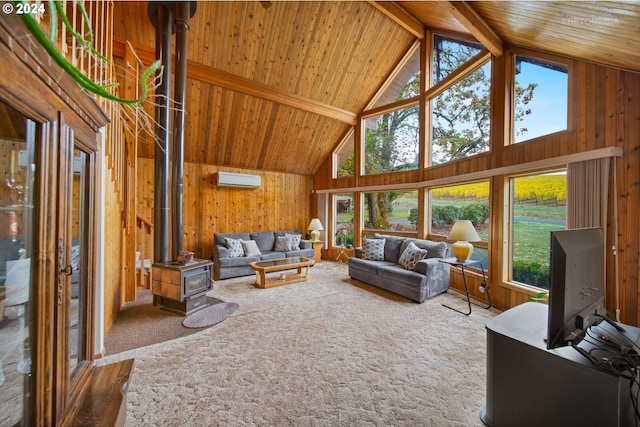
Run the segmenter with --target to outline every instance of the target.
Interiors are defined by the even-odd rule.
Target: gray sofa
[[[450,266],[438,260],[447,257],[448,249],[445,242],[439,242],[394,236],[375,234],[373,239],[384,239],[384,259],[379,260],[363,259],[368,257],[363,248],[356,248],[354,256],[348,259],[349,277],[403,296],[420,303],[424,302],[425,300],[448,290],[450,278]],[[413,260],[416,264],[409,268],[401,265],[400,260],[409,265],[406,260],[412,255],[408,251],[402,259],[403,252],[409,248],[409,243],[413,243],[412,250],[416,254]],[[426,252],[414,250],[416,246]],[[424,255],[426,259],[419,259]]]
[[[212,259],[214,266],[214,279],[218,280],[256,274],[249,264],[256,261],[280,258],[302,256],[314,259],[315,252],[310,241],[302,240],[300,230],[284,230],[282,231],[265,231],[250,233],[214,233],[214,247]],[[234,239],[246,242],[254,241],[260,254],[244,253],[240,255],[231,253],[227,239]],[[299,236],[299,244],[289,248],[277,245],[279,237],[288,236]],[[293,238],[295,244],[298,238]]]

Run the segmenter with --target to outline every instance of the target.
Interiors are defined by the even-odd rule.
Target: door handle
[[[73,267],[70,265],[66,265],[66,266],[61,269],[60,268],[60,273],[66,275],[64,276],[68,276],[72,275],[73,271]]]

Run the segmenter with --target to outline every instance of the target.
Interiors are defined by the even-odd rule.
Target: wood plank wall
[[[502,145],[510,125],[503,120],[508,103],[494,102],[492,109],[492,152],[411,173],[346,178],[332,179],[331,158],[327,159],[314,177],[314,188],[321,191],[356,187],[408,183],[439,179],[496,168],[519,165],[525,170],[527,163],[543,159],[607,147],[621,147],[624,156],[617,159],[615,165],[617,180],[615,191],[616,197],[611,197],[608,233],[610,242],[614,242],[613,213],[618,217],[618,242],[617,263],[613,256],[609,257],[607,269],[611,272],[607,285],[607,307],[613,311],[615,300],[615,276],[613,272],[617,271],[620,290],[621,321],[635,325],[640,324],[639,302],[640,288],[638,281],[640,250],[640,140],[640,74],[576,60],[563,59],[571,64],[569,99],[569,130],[515,145]],[[529,289],[503,282],[500,272],[504,270],[503,249],[506,229],[503,212],[506,176],[493,176],[491,180],[491,235],[489,246],[491,256],[489,279],[494,305],[501,309],[506,309],[526,301],[534,292]],[[508,87],[504,83],[510,65],[508,54],[494,59],[492,69],[493,99],[508,99]],[[470,287],[472,294],[480,299],[485,299],[485,295],[478,293],[479,276],[471,275]],[[452,287],[460,290],[464,289],[459,274],[455,271],[452,275]],[[528,53],[518,49],[519,53]]]
[[[126,280],[134,280],[134,272],[127,278],[127,263],[125,257],[127,250],[135,247],[135,238],[130,242],[125,241],[125,236],[135,229],[135,223],[127,213],[127,201],[131,196],[127,190],[127,157],[122,108],[119,104],[100,98],[99,103],[112,120],[105,130],[105,139],[102,153],[106,157],[105,186],[104,202],[105,210],[105,230],[120,230],[120,233],[108,233],[104,243],[105,256],[103,266],[104,275],[103,308],[104,335],[108,333],[121,307],[126,301]],[[87,3],[87,12],[91,21],[95,39],[95,48],[111,61],[113,60],[113,0],[103,0]],[[115,66],[105,63],[94,64],[95,59],[87,60],[87,70],[95,81],[116,82]],[[125,93],[115,86],[111,92],[118,97],[125,97]],[[134,209],[133,203],[128,209]]]
[[[106,238],[104,244],[104,301],[103,305],[104,319],[104,333],[107,334],[114,322],[120,309],[124,302],[124,290],[122,285],[123,275],[122,277],[123,266],[121,261],[125,243],[122,238],[122,207],[118,200],[115,180],[108,179],[105,183],[105,191],[103,195],[103,205],[105,221]]]
[[[197,258],[210,259],[213,253],[213,232],[248,232],[269,230],[298,229],[304,234],[311,219],[312,176],[216,167],[211,165],[184,163],[184,250],[193,251]],[[153,159],[139,158],[137,170],[138,194],[137,214],[153,223],[153,184],[154,180]],[[262,180],[261,188],[256,189],[217,187],[215,174],[219,171],[246,173],[260,175]]]

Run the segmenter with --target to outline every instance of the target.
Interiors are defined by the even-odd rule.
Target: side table
[[[485,307],[474,302],[472,303],[486,309],[491,308],[491,301],[488,284],[487,284],[485,271],[481,262],[476,260],[459,261],[455,258],[446,258],[439,261],[453,266],[461,268],[461,272],[465,288],[466,297],[468,305],[468,312],[464,312],[444,304],[443,306],[467,316],[471,314],[472,310],[471,306],[472,302],[470,298],[468,286],[465,273],[465,267],[477,264],[481,269],[483,280],[483,287],[487,293],[488,305]]]
[[[315,263],[320,263],[322,259],[322,253],[321,251],[324,245],[323,241],[317,240],[319,241],[311,241],[312,246],[315,252]]]

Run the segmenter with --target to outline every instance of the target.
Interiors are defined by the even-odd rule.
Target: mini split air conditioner
[[[227,187],[252,188],[259,188],[261,185],[261,176],[257,175],[244,174],[225,172],[217,172],[217,185]]]

